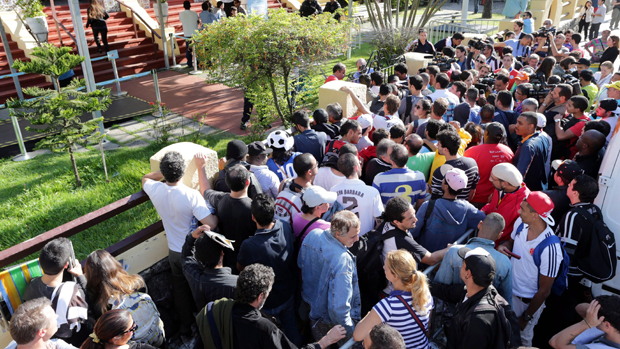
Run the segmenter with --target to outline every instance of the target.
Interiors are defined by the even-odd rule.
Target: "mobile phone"
[[[510,255],[512,257],[517,259],[521,259],[521,256],[518,255],[513,253],[514,252],[508,251],[505,252]]]

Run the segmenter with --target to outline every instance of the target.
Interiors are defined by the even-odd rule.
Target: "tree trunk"
[[[493,0],[486,0],[483,9],[482,18],[487,19],[491,19],[492,17]]]
[[[280,106],[278,100],[277,92],[274,84],[272,74],[269,74],[269,82],[272,93],[272,96],[274,100],[274,106],[275,106],[279,116],[285,127],[286,124],[285,119]]]
[[[71,160],[74,173],[74,174],[78,188],[79,187],[83,186],[82,185],[79,175],[76,163],[73,152],[72,146],[69,146],[69,150],[70,158]]]

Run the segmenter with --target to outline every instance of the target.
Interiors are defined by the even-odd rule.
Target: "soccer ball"
[[[288,151],[292,148],[294,144],[294,140],[291,134],[285,131],[281,130],[277,130],[269,134],[269,135],[266,141],[266,145],[272,148],[283,148]]]

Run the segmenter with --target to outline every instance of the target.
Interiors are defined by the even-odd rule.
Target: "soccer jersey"
[[[474,196],[472,202],[481,203],[488,203],[489,197],[493,192],[495,188],[489,179],[493,168],[497,164],[506,162],[511,163],[514,155],[510,148],[502,144],[483,144],[466,149],[465,156],[474,159],[478,165],[480,179]]]
[[[361,221],[360,232],[360,237],[373,229],[375,225],[375,217],[379,217],[383,212],[384,208],[379,191],[375,188],[368,186],[362,181],[358,179],[346,179],[345,181],[331,188],[331,191],[337,193],[337,201],[343,205],[344,209],[349,210],[356,214]]]
[[[378,174],[373,181],[373,187],[377,189],[380,193],[383,204],[386,205],[389,200],[394,197],[399,196],[406,198],[414,207],[417,200],[425,198],[426,188],[425,177],[420,171],[413,171],[407,168],[394,168],[386,172]]]
[[[284,163],[280,165],[276,164],[272,157],[267,161],[267,165],[269,169],[277,175],[280,181],[282,181],[289,178],[293,179],[297,177],[297,175],[293,167],[293,162],[295,157],[301,154],[297,152],[293,152],[288,160]]]
[[[275,201],[275,218],[283,221],[289,223],[292,227],[293,223],[293,217],[294,217],[301,212],[301,208],[303,204],[301,197],[302,193],[291,190],[290,186],[292,182],[292,179],[285,182],[281,191]]]
[[[395,115],[389,116],[383,116],[375,114],[373,114],[373,125],[374,129],[377,129],[381,128],[385,129],[389,131],[394,125],[399,124],[404,125],[402,121],[399,117]]]
[[[524,224],[522,230],[518,232],[519,227],[522,222],[520,217],[515,221],[513,230],[511,237],[514,241],[513,253],[520,256],[521,259],[511,258],[513,273],[513,294],[520,297],[528,298],[532,298],[538,290],[538,286],[539,274],[553,278],[557,277],[563,257],[563,253],[560,244],[556,243],[548,246],[542,251],[540,269],[534,264],[533,254],[536,247],[548,237],[555,234],[548,225],[545,231],[536,238],[527,242],[528,230],[528,225]]]

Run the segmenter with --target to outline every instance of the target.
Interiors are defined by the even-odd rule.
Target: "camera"
[[[496,78],[496,74],[492,73],[478,79],[478,83],[475,83],[474,86],[477,89],[481,91],[481,93],[487,92],[486,91],[488,86],[489,87],[493,88]]]
[[[447,56],[442,53],[437,52],[439,53],[436,53],[432,60],[432,63],[428,65],[436,65],[442,72],[451,70],[451,64],[456,62],[456,59]]]
[[[556,27],[554,26],[550,28],[547,28],[543,26],[544,27],[540,27],[538,31],[535,34],[534,32],[534,37],[548,37],[548,34],[552,34],[555,35],[556,31]]]
[[[469,40],[468,46],[476,50],[482,51],[484,47],[485,44],[486,43],[481,40],[482,39],[476,38]]]

